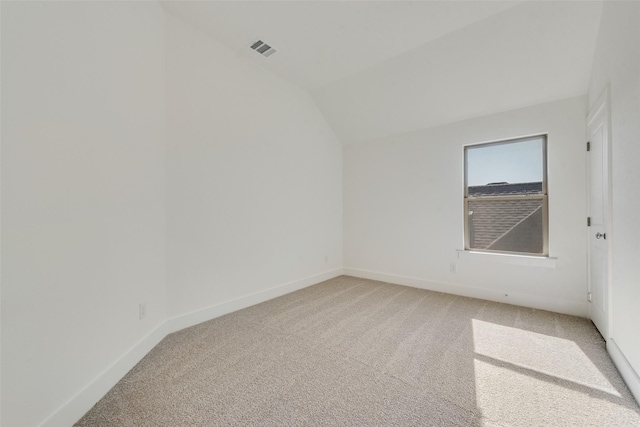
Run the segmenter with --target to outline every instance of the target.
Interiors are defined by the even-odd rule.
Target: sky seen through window
[[[543,177],[543,137],[523,141],[492,145],[480,145],[476,147],[471,146],[467,147],[467,186],[486,185],[490,183],[504,182],[511,183],[540,182]]]

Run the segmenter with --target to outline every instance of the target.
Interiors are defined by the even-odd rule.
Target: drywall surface
[[[167,147],[168,315],[172,318],[238,299],[298,280],[342,268],[342,146],[306,92],[269,72],[171,15],[167,15],[166,36],[167,110]]]
[[[165,320],[164,105],[164,12],[156,2],[2,2],[2,332],[2,426],[36,426],[44,422]],[[140,321],[138,304],[146,302],[146,317]]]
[[[611,238],[613,259],[611,300],[611,336],[636,373],[640,375],[640,341],[639,336],[640,314],[640,242],[640,223],[638,216],[640,201],[636,196],[640,187],[640,169],[638,165],[640,157],[640,51],[638,47],[640,40],[640,2],[605,2],[593,66],[589,102],[592,107],[605,88],[609,85],[610,101],[612,172],[612,197],[613,201]],[[640,379],[636,376],[636,387],[640,387]],[[636,388],[636,397],[640,396],[640,388]]]
[[[585,175],[585,131],[586,97],[582,96],[363,143],[344,145],[344,215],[345,273],[488,299],[586,316],[586,251],[585,220],[586,198]],[[458,250],[463,249],[463,145],[491,141],[548,132],[549,244],[550,256],[558,259],[554,262],[532,263],[500,256],[459,256]]]
[[[589,76],[602,4],[596,1],[551,1],[547,2],[524,2],[349,76],[312,91],[314,98],[343,143],[356,143],[510,110],[585,94],[589,84]]]

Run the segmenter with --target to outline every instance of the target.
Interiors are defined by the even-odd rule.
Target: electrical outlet
[[[141,320],[145,318],[146,314],[146,305],[145,303],[141,303],[140,305],[139,303],[139,319]]]
[[[450,272],[452,273],[456,273],[457,271],[457,264],[455,263],[451,263],[450,266]]]
[[[324,259],[325,263],[328,263],[328,255],[325,255]]]

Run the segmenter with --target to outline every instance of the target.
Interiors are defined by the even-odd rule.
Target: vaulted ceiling
[[[165,9],[243,55],[309,91],[338,136],[345,143],[359,142],[587,93],[602,4],[600,1],[243,1],[198,2],[184,1],[162,1]],[[258,38],[276,48],[278,52],[266,59],[248,48]]]

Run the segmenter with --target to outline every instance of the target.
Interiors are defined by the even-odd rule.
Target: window
[[[548,206],[546,162],[547,142],[546,134],[530,137],[468,146],[464,147],[465,167],[465,190],[464,194],[465,224],[465,249],[476,251],[548,256]]]

